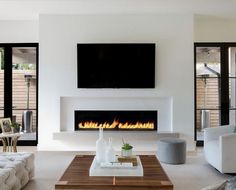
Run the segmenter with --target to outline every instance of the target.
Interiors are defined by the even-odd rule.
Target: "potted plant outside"
[[[19,133],[21,130],[21,124],[20,124],[16,122],[11,124],[12,132],[15,133]]]
[[[122,145],[121,155],[125,157],[129,157],[132,156],[132,152],[133,146],[132,147],[129,143],[125,143],[123,139],[123,147]]]

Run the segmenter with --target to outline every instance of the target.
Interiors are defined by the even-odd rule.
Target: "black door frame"
[[[0,43],[0,47],[4,49],[4,118],[8,117],[12,118],[12,48],[15,47],[36,47],[36,113],[37,111],[36,120],[36,140],[22,140],[18,141],[17,145],[24,146],[37,146],[38,142],[38,88],[39,74],[38,76],[39,70],[39,44],[37,43]]]
[[[196,72],[196,48],[199,47],[220,47],[221,51],[220,54],[221,64],[221,69],[220,84],[221,88],[220,90],[221,98],[219,112],[220,110],[220,125],[225,125],[229,124],[229,112],[230,108],[229,99],[229,79],[228,72],[229,74],[228,61],[228,48],[231,47],[236,47],[236,43],[232,42],[231,43],[225,42],[195,42],[194,45],[194,139],[197,143],[197,145],[201,146],[203,145],[203,141],[197,141],[197,131],[196,122],[197,118],[196,117],[197,111],[196,98],[196,90],[197,92],[196,85],[196,81],[197,77]]]

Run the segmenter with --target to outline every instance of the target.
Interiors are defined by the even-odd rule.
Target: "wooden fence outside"
[[[12,95],[13,105],[13,117],[15,117],[17,122],[22,124],[22,115],[23,111],[27,109],[27,84],[25,80],[25,74],[29,74],[35,76],[36,76],[35,70],[13,70],[13,85],[12,89],[13,97]],[[37,130],[36,129],[36,83],[36,79],[32,79],[30,84],[29,93],[29,109],[33,111],[33,131]],[[3,110],[2,110],[4,106],[4,71],[0,69],[0,117],[3,117]]]
[[[216,78],[207,78],[206,81],[206,86],[203,78],[197,78],[196,89],[197,89],[196,93],[197,109],[203,109],[204,107],[204,96],[206,96],[206,107],[205,108],[209,109],[210,115],[210,127],[214,127],[219,126],[219,110],[210,110],[213,109],[218,109],[220,105],[219,104],[219,93],[218,95],[219,90],[218,81],[220,79]],[[197,110],[196,121],[197,129],[201,129],[201,121],[200,110]],[[206,91],[206,95],[205,94]]]

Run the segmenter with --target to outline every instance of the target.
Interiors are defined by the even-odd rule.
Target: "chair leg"
[[[7,150],[7,143],[6,138],[1,138],[3,146],[3,152],[6,152]]]
[[[17,152],[17,142],[19,137],[17,137],[13,139],[13,152]]]

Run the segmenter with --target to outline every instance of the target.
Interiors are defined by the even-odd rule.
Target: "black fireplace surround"
[[[106,130],[117,130],[146,131],[150,131],[157,130],[157,111],[155,110],[126,110],[122,111],[106,110],[75,110],[74,113],[74,123],[75,123],[74,127],[75,131],[82,130],[98,130],[99,126],[103,127],[105,131]]]

